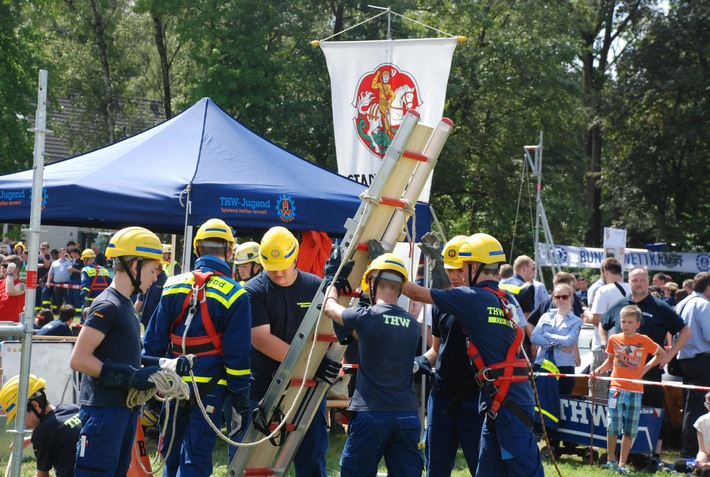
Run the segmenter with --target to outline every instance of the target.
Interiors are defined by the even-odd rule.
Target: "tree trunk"
[[[116,122],[115,117],[113,93],[109,60],[102,18],[97,8],[95,0],[89,0],[89,4],[92,14],[92,25],[95,36],[95,43],[97,47],[103,77],[104,87],[104,103],[105,116],[108,132],[108,137],[109,143],[115,142],[115,126]]]
[[[170,74],[170,65],[167,56],[167,47],[165,43],[165,29],[161,17],[154,14],[153,19],[155,40],[160,60],[162,81],[163,85],[163,100],[165,116],[166,120],[172,118],[171,99]]]

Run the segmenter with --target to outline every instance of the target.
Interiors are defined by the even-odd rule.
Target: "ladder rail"
[[[375,178],[364,195],[363,200],[354,217],[345,222],[346,235],[340,245],[344,262],[355,260],[353,268],[348,278],[353,290],[359,289],[361,278],[369,262],[369,255],[365,244],[372,239],[381,240],[386,251],[391,251],[413,211],[413,206],[434,166],[453,124],[444,118],[435,129],[419,123],[419,115],[409,111],[386,154]],[[327,338],[334,335],[332,321],[319,311],[325,298],[320,289],[314,297],[281,365],[277,371],[260,405],[269,422],[277,411],[285,413],[284,421],[291,425],[280,446],[276,447],[267,441],[254,446],[240,447],[228,470],[228,476],[255,475],[283,475],[288,469],[309,426],[320,407],[329,385],[316,381],[314,386],[294,386],[292,379],[303,380],[313,376],[324,355],[337,360],[342,358],[346,347]],[[255,442],[264,436],[250,423],[243,442]],[[351,296],[341,296],[339,302],[345,306],[350,306],[358,294]],[[285,424],[281,432],[286,432]]]

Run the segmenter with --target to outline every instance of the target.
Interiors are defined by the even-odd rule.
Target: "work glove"
[[[324,276],[334,276],[337,272],[340,265],[342,261],[342,255],[341,251],[340,246],[336,243],[332,250],[331,254],[325,265],[324,270]]]
[[[173,359],[167,358],[159,358],[159,365],[161,369],[168,369],[175,372],[178,376],[187,376],[197,360],[196,356],[189,354],[187,355],[183,355]]]
[[[374,239],[368,240],[368,252],[371,260],[373,260],[385,253],[384,248],[380,242]]]
[[[352,289],[347,278],[351,272],[354,265],[354,261],[350,261],[343,266],[337,279],[334,282],[334,278],[340,267],[342,260],[341,250],[339,246],[335,246],[330,257],[326,263],[324,270],[324,276],[325,274],[323,290],[324,294],[331,284],[335,287],[339,294],[344,291],[347,294],[352,293]]]
[[[451,283],[446,273],[443,260],[441,257],[440,244],[436,235],[431,232],[427,232],[422,238],[422,241],[419,246],[423,253],[429,258],[430,264],[431,287],[437,289],[442,289],[451,286]]]
[[[133,388],[142,391],[153,390],[156,386],[151,377],[162,369],[158,366],[149,366],[137,369],[127,364],[119,363],[107,359],[104,363],[99,377],[96,384],[108,387],[121,388]]]
[[[315,379],[324,382],[328,384],[333,384],[339,373],[341,369],[341,364],[337,361],[331,359],[326,355],[321,362],[315,374]]]
[[[250,387],[248,386],[237,391],[229,391],[229,395],[231,403],[232,411],[229,435],[232,439],[236,436],[248,425],[249,397],[249,393]]]
[[[413,369],[413,375],[424,375],[429,376],[433,375],[433,373],[429,359],[425,355],[421,355],[414,358]]]
[[[427,255],[431,262],[441,258],[440,242],[438,238],[433,232],[428,232],[422,236],[419,246],[423,252]]]

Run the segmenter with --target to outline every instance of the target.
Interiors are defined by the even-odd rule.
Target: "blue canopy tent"
[[[237,229],[265,229],[279,224],[293,230],[320,230],[335,236],[345,234],[344,222],[356,213],[364,186],[301,158],[259,136],[231,117],[208,98],[204,98],[184,112],[148,130],[109,146],[46,166],[44,172],[42,223],[52,225],[69,225],[118,229],[130,225],[145,226],[157,232],[181,233],[187,225],[196,226],[213,217],[220,218]],[[0,222],[29,223],[32,173],[30,169],[0,176]],[[429,230],[431,216],[427,205],[419,203],[416,208],[417,236]]]

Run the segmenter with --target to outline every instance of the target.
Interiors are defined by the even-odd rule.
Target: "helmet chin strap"
[[[473,286],[476,284],[479,277],[481,273],[484,265],[478,262],[468,262],[469,267],[468,266],[468,270],[469,286]],[[473,263],[477,263],[477,270],[475,276],[472,277],[472,269]]]
[[[46,395],[44,391],[40,391],[40,398],[33,399],[28,401],[27,406],[27,410],[31,411],[37,418],[40,422],[44,420],[46,416],[46,408],[47,406]],[[37,401],[41,408],[41,412],[37,411],[37,410],[33,404],[33,401]],[[44,402],[44,406],[41,406],[42,402]]]
[[[142,258],[139,257],[136,259],[137,263],[136,276],[133,275],[128,263],[122,255],[119,260],[127,274],[134,288],[133,294],[138,294],[142,293],[140,280],[142,264]]]

